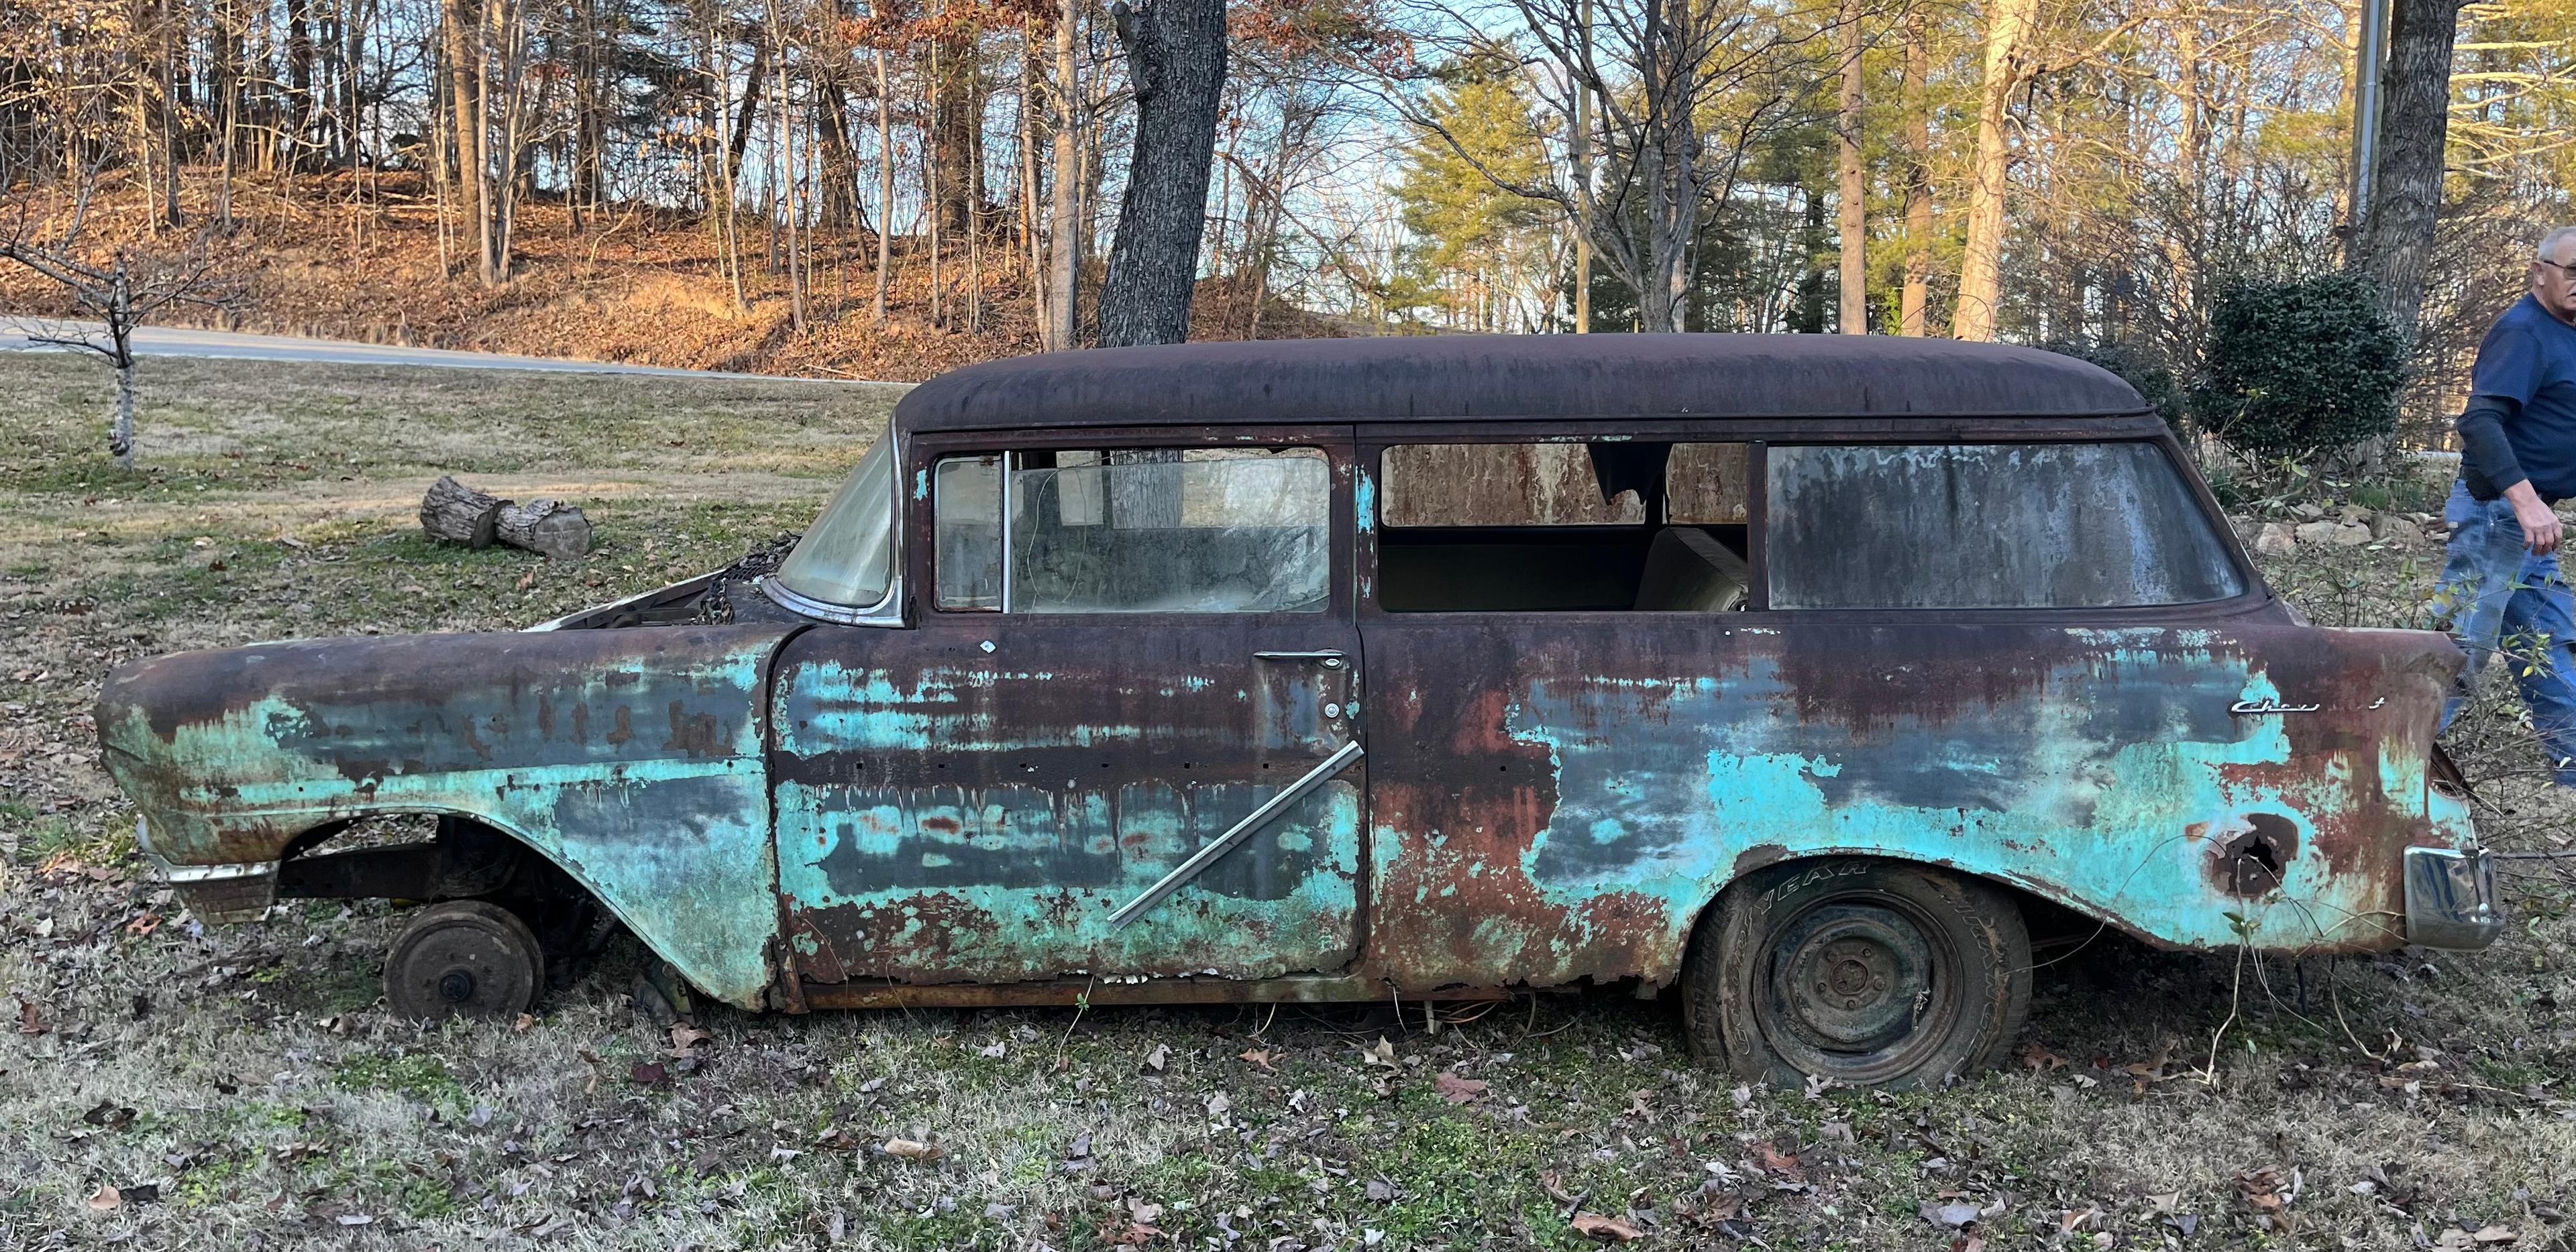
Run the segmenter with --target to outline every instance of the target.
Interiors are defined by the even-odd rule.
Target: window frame
[[[1095,626],[1111,622],[1150,626],[1227,623],[1349,621],[1353,610],[1353,482],[1350,426],[1321,425],[1286,427],[1247,426],[1002,428],[985,431],[956,431],[916,437],[905,449],[905,529],[915,541],[906,544],[905,561],[916,621],[995,631],[1003,624],[1078,624]],[[1321,451],[1328,472],[1327,601],[1322,611],[1192,612],[1170,610],[1110,613],[1032,612],[940,607],[936,577],[936,464],[945,459],[1039,451],[1100,451],[1219,449],[1297,447]]]
[[[1355,545],[1359,617],[1377,621],[1473,620],[1509,616],[1571,623],[1685,617],[1729,625],[1780,624],[1790,620],[1845,624],[1936,624],[2149,625],[2217,620],[2266,611],[2278,603],[2213,495],[2167,424],[2151,413],[2126,417],[1782,419],[1677,418],[1666,420],[1549,419],[1520,421],[1365,423],[1356,426],[1355,465],[1360,494],[1371,506]],[[1774,609],[1769,602],[1769,448],[1777,445],[1992,444],[2110,443],[2155,443],[2169,468],[2178,473],[2243,588],[2237,595],[2219,600],[2148,606],[1997,608],[1836,608]],[[1581,442],[1609,439],[1748,444],[1747,559],[1752,584],[1742,611],[1722,615],[1659,610],[1447,611],[1389,611],[1375,596],[1377,467],[1386,448],[1403,444]]]

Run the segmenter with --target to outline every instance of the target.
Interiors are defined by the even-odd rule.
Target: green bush
[[[2182,400],[2172,371],[2152,356],[2130,345],[2114,341],[2060,340],[2040,345],[2046,350],[2083,360],[2116,375],[2131,385],[2159,416],[2178,429],[2182,411]]]
[[[2349,275],[2326,275],[2285,282],[2257,281],[2234,286],[2221,294],[2211,320],[2204,376],[2189,398],[2192,415],[2200,426],[2241,451],[2265,457],[2304,457],[2391,433],[2396,426],[2399,393],[2406,379],[2406,343],[2376,307],[2367,284]]]

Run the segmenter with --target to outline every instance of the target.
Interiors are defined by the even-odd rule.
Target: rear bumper
[[[2407,941],[2427,947],[2458,950],[2481,949],[2491,945],[2501,934],[2506,924],[2497,903],[2491,852],[2481,848],[2462,850],[2416,846],[2405,851],[2404,892]]]

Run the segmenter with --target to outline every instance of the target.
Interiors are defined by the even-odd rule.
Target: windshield
[[[891,437],[880,439],[864,456],[778,570],[777,579],[788,591],[824,603],[861,608],[873,606],[884,598],[891,578],[894,523],[895,469]]]

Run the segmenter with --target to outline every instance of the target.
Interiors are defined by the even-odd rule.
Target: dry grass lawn
[[[105,381],[89,361],[0,357],[0,997],[0,1246],[508,1248],[1572,1248],[1633,1231],[1644,1248],[2561,1247],[2576,1189],[2575,889],[2545,861],[2516,862],[2514,933],[2490,952],[2285,963],[2172,957],[2102,937],[2045,966],[2021,1064],[1932,1094],[1749,1091],[1687,1062],[1672,1005],[1613,994],[1539,997],[1435,1022],[1414,1009],[948,1012],[783,1016],[706,1012],[685,1059],[626,1002],[642,958],[629,945],[527,1024],[418,1030],[375,1008],[375,968],[396,921],[386,908],[290,907],[248,927],[204,929],[137,873],[129,812],[98,770],[86,712],[105,669],[139,654],[292,635],[513,627],[712,566],[803,520],[883,421],[885,390],[153,360],[138,476],[115,473],[98,449]],[[578,563],[430,548],[414,534],[417,496],[442,471],[507,494],[571,496],[600,524],[600,550]],[[2322,621],[2409,623],[2439,554],[2419,542],[2277,561],[2274,578]],[[2576,834],[2504,700],[2480,707],[2458,735],[2500,846],[2544,851]]]

